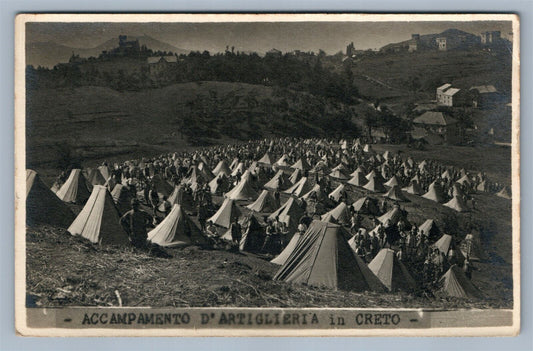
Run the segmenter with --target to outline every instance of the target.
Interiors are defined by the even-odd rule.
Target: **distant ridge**
[[[85,58],[92,57],[98,57],[102,51],[110,50],[118,46],[118,37],[107,40],[98,46],[90,48],[76,48],[56,43],[52,41],[48,42],[35,42],[26,44],[26,65],[32,65],[36,67],[40,66],[44,67],[51,68],[59,63],[67,63],[73,53]],[[138,39],[141,46],[144,45],[148,48],[154,51],[165,51],[180,54],[188,54],[190,50],[179,48],[167,43],[146,35],[141,36],[128,36],[128,40],[133,40]]]

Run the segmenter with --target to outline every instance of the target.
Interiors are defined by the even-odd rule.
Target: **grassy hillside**
[[[124,306],[137,307],[145,306],[156,307],[209,307],[222,306],[245,307],[360,307],[465,308],[510,307],[509,301],[501,302],[496,299],[478,300],[469,300],[450,298],[428,299],[401,293],[350,292],[272,281],[273,276],[280,267],[254,255],[216,250],[204,250],[194,247],[167,250],[173,257],[169,259],[154,257],[130,248],[100,248],[72,236],[63,230],[42,227],[28,232],[27,251],[27,291],[30,303],[40,307],[63,306],[118,306],[117,291]]]
[[[141,145],[144,152],[172,150],[189,145],[199,145],[279,135],[284,136],[354,135],[357,131],[351,121],[354,117],[353,111],[344,105],[305,93],[259,85],[218,82],[197,82],[172,85],[164,88],[121,92],[102,87],[87,87],[33,90],[28,92],[27,103],[27,163],[29,167],[39,167],[66,158],[77,157],[90,158],[122,153],[134,153]]]
[[[231,306],[246,307],[265,306],[288,307],[375,307],[476,308],[508,308],[512,306],[512,286],[511,201],[487,194],[476,194],[477,209],[471,212],[458,214],[444,206],[418,196],[404,194],[410,201],[401,205],[408,213],[408,221],[419,225],[429,218],[434,219],[443,232],[451,234],[460,239],[473,230],[479,233],[483,249],[488,258],[474,264],[473,282],[484,294],[484,298],[477,300],[447,298],[440,296],[428,298],[400,293],[360,293],[339,291],[274,281],[271,279],[280,267],[269,262],[271,257],[240,252],[196,248],[166,249],[172,258],[153,257],[131,248],[99,247],[77,237],[73,237],[60,228],[45,226],[27,229],[27,280],[28,292],[37,306],[64,306],[68,305],[101,306],[117,305],[117,290],[125,306]],[[368,194],[364,189],[348,187],[349,203]],[[367,227],[371,226],[371,216],[364,216],[363,225]],[[81,207],[73,205],[72,209],[78,213]],[[222,198],[214,197],[215,202],[221,204]],[[421,155],[414,155],[418,160]]]
[[[468,88],[474,85],[492,84],[505,94],[510,94],[511,88],[511,74],[512,62],[510,53],[494,53],[483,51],[453,51],[443,52],[429,51],[412,53],[404,52],[364,56],[355,62],[351,67],[356,77],[356,84],[361,94],[378,98],[385,98],[410,97],[414,99],[424,97],[434,99],[435,88],[441,84],[447,82],[461,88]]]

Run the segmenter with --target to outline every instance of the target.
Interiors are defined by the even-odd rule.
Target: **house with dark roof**
[[[492,85],[481,85],[479,86],[472,86],[469,90],[472,97],[472,103],[474,107],[483,108],[492,106],[500,102],[501,98],[499,93],[497,89]]]
[[[156,56],[147,58],[147,62],[149,69],[151,75],[157,75],[166,71],[170,67],[178,62],[177,56],[168,55],[170,56]]]
[[[424,135],[429,137],[425,139],[434,140],[442,140],[443,143],[447,143],[454,144],[460,142],[460,136],[458,130],[458,121],[443,112],[433,111],[428,111],[413,120],[413,124],[415,133],[411,133],[413,138],[417,140],[417,136]],[[433,138],[437,136],[440,138]]]

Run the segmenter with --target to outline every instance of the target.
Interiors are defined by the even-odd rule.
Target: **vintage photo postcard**
[[[16,17],[15,87],[16,331],[22,336],[514,336],[520,332],[520,210],[519,139],[520,70],[519,18],[512,14],[399,15],[389,14],[22,14]]]

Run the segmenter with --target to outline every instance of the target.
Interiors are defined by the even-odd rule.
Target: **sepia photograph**
[[[134,335],[198,336],[447,335],[517,335],[520,329],[519,21],[517,15],[402,15],[312,14],[212,15],[29,14],[16,16],[15,91],[16,322],[18,334],[31,336]]]

